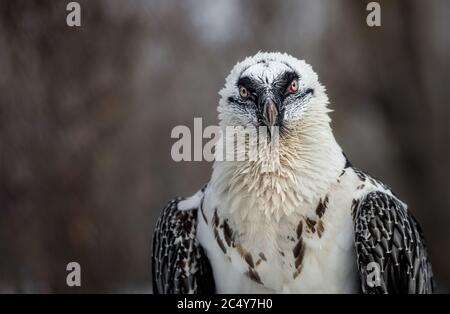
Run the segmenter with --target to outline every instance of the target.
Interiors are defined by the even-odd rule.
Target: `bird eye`
[[[239,90],[240,96],[243,98],[247,98],[249,96],[249,92],[248,91],[245,87],[241,86],[240,85]]]
[[[297,94],[298,88],[298,83],[297,79],[294,79],[290,85],[289,90],[290,92],[295,94],[296,92]]]

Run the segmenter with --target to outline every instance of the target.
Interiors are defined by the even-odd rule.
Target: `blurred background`
[[[82,27],[67,27],[67,1],[2,0],[0,4],[0,292],[151,292],[150,250],[152,233],[157,216],[170,198],[191,195],[209,179],[212,164],[205,162],[177,163],[171,160],[170,149],[175,140],[170,138],[172,127],[182,124],[193,127],[193,117],[204,117],[204,125],[216,124],[218,92],[235,62],[259,51],[285,51],[312,64],[329,91],[335,135],[353,164],[384,180],[410,205],[410,209],[423,226],[440,292],[447,292],[450,287],[450,35],[450,1],[380,1],[382,27],[367,27],[367,1],[325,0],[293,1],[220,1],[198,0],[80,1]],[[81,288],[66,287],[66,264],[72,261],[81,263]]]

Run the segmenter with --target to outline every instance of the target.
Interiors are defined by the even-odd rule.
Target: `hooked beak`
[[[278,110],[276,106],[273,101],[269,98],[265,100],[263,111],[264,123],[268,126],[270,127],[275,125],[278,119]]]

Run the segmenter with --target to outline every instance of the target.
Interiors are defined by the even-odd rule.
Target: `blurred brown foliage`
[[[366,1],[338,0],[278,1],[134,0],[79,1],[82,9],[82,27],[72,29],[65,24],[67,1],[4,0],[0,2],[0,292],[98,292],[149,291],[151,235],[156,218],[164,204],[174,195],[191,195],[208,180],[211,165],[207,163],[175,163],[170,158],[171,129],[180,123],[192,126],[194,117],[203,117],[206,125],[216,123],[217,94],[234,62],[259,51],[285,51],[312,64],[329,90],[335,134],[353,164],[384,180],[410,205],[410,209],[422,224],[428,242],[435,273],[442,292],[450,287],[450,178],[450,132],[449,128],[450,106],[450,2],[443,0],[421,1],[381,1],[383,27],[371,28],[366,25]],[[66,263],[78,261],[82,268],[82,288],[68,288],[65,281]]]

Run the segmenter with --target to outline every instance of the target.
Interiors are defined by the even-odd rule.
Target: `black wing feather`
[[[163,211],[157,223],[153,238],[152,274],[153,280],[153,292],[156,294],[186,294],[190,293],[201,294],[215,293],[215,286],[211,267],[205,254],[196,237],[197,219],[197,210],[179,211],[177,206],[181,199],[177,198],[169,203]]]
[[[433,275],[424,238],[419,224],[400,201],[391,195],[379,191],[369,193],[361,202],[355,216],[355,242],[358,268],[360,273],[362,293],[432,293],[434,289]],[[368,277],[372,278],[373,269],[367,266],[372,262],[378,263],[380,271],[379,282],[369,282]]]

